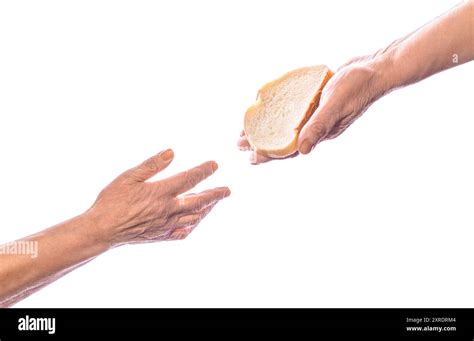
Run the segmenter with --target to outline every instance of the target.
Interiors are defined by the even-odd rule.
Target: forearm
[[[0,307],[7,307],[11,306],[33,294],[38,291],[47,286],[56,280],[64,276],[70,272],[83,265],[89,262],[92,258],[84,262],[79,263],[69,268],[59,272],[50,277],[46,280],[41,281],[36,285],[32,286],[25,290],[20,290],[20,292],[16,294],[11,295],[5,300],[0,302]]]
[[[72,219],[17,242],[28,242],[37,247],[35,255],[3,252],[0,256],[0,306],[9,306],[56,280],[72,270],[94,258],[107,250],[109,246],[94,233],[96,229],[92,220],[85,214]]]
[[[474,1],[465,1],[446,13],[428,23],[424,26],[403,38],[396,41],[374,55],[373,61],[375,68],[379,70],[382,80],[379,84],[379,91],[381,95],[394,89],[414,83],[446,69],[465,63],[474,59]]]

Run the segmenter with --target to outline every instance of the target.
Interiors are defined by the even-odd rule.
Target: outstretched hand
[[[101,229],[100,234],[111,246],[115,246],[128,243],[141,243],[168,240],[182,239],[189,235],[200,222],[213,208],[220,201],[230,195],[230,190],[226,187],[219,187],[195,194],[183,194],[214,173],[217,169],[217,163],[213,161],[206,162],[189,170],[155,182],[145,182],[151,177],[168,167],[174,156],[172,150],[166,150],[152,157],[141,164],[125,172],[117,178],[101,192],[93,206],[88,210],[87,215],[91,217],[97,222],[96,226]]]

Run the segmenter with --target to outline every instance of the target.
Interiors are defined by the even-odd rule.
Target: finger
[[[217,170],[218,166],[215,161],[208,161],[198,166],[184,172],[179,173],[165,180],[169,188],[169,192],[176,195],[183,193],[193,188],[199,183],[211,175]]]
[[[250,155],[249,160],[251,164],[256,165],[268,162],[275,159],[267,157],[253,150]]]
[[[173,231],[167,239],[170,240],[182,240],[186,238],[197,226],[198,225],[193,225],[195,226],[190,226],[182,228],[177,229]]]
[[[303,154],[307,154],[311,152],[316,145],[320,142],[324,140],[327,135],[332,129],[334,125],[334,121],[332,117],[329,113],[325,106],[323,106],[318,108],[307,123],[306,123],[301,132],[298,139],[298,148],[299,152]]]
[[[171,234],[169,239],[175,240],[182,239],[186,238],[199,224],[210,212],[214,208],[215,204],[209,206],[197,213],[192,215],[182,217],[178,220],[177,227]]]
[[[341,135],[348,127],[347,125],[342,125],[336,124],[335,126],[327,136],[326,139],[328,140],[333,139]]]
[[[214,203],[193,214],[180,217],[178,221],[175,226],[176,226],[176,229],[183,228],[199,224],[203,218],[207,216],[215,206],[218,203]]]
[[[252,148],[246,136],[242,136],[244,137],[240,137],[237,143],[239,150],[244,151],[250,151]]]
[[[153,156],[145,161],[139,165],[131,169],[124,173],[124,176],[135,181],[142,182],[147,180],[159,172],[163,170],[170,164],[174,157],[174,153],[170,148]]]
[[[231,192],[228,187],[220,187],[202,192],[197,194],[193,194],[182,196],[179,200],[179,212],[198,212],[207,207],[214,204],[219,201],[229,196]]]

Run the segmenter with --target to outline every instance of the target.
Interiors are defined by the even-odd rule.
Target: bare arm
[[[93,226],[92,220],[84,214],[34,235],[16,242],[17,252],[6,253],[0,256],[0,306],[9,306],[15,303],[54,281],[78,266],[108,250],[109,246],[106,242],[96,238],[94,231],[98,229]],[[26,251],[26,245],[31,245],[30,249],[36,248],[37,254],[17,254],[21,244]],[[12,242],[10,249],[15,249]]]
[[[462,3],[413,32],[371,55],[354,58],[340,68],[327,84],[323,90],[318,108],[303,128],[299,136],[298,147],[300,153],[307,154],[319,143],[325,140],[337,137],[368,109],[373,102],[393,90],[419,81],[439,72],[470,61],[474,59],[474,0],[469,0]],[[252,163],[262,163],[272,160],[252,152]],[[251,148],[243,135],[239,140],[238,145],[243,151]]]
[[[386,48],[379,51],[373,55],[356,58],[340,68],[324,89],[319,107],[303,129],[299,138],[299,151],[304,154],[308,153],[321,141],[339,136],[349,126],[375,101],[392,90],[417,82],[439,72],[464,63],[474,59],[474,1],[465,1],[407,36],[392,43]]]
[[[113,247],[131,243],[140,243],[182,239],[186,237],[212,209],[219,201],[231,194],[227,187],[213,189],[196,194],[182,195],[216,171],[218,165],[214,162],[208,162],[187,171],[157,182],[145,182],[151,177],[168,166],[172,162],[173,154],[170,150],[154,156],[143,163],[122,174],[101,192],[93,206],[83,214],[24,239],[1,246],[0,261],[0,306],[9,306],[28,296]],[[19,245],[23,245],[23,250],[36,251],[18,255]]]
[[[399,87],[408,85],[426,78],[436,73],[467,62],[474,59],[474,0],[463,2],[406,37],[396,41],[384,50],[378,52],[373,58],[387,67],[386,84],[390,90]]]

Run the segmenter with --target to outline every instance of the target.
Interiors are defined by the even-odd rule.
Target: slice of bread
[[[266,84],[259,90],[256,102],[247,110],[244,120],[244,128],[245,134],[252,148],[262,155],[273,158],[283,158],[292,154],[297,150],[297,141],[299,132],[318,106],[322,89],[333,74],[327,66],[320,65],[301,68],[290,72],[275,80]]]

